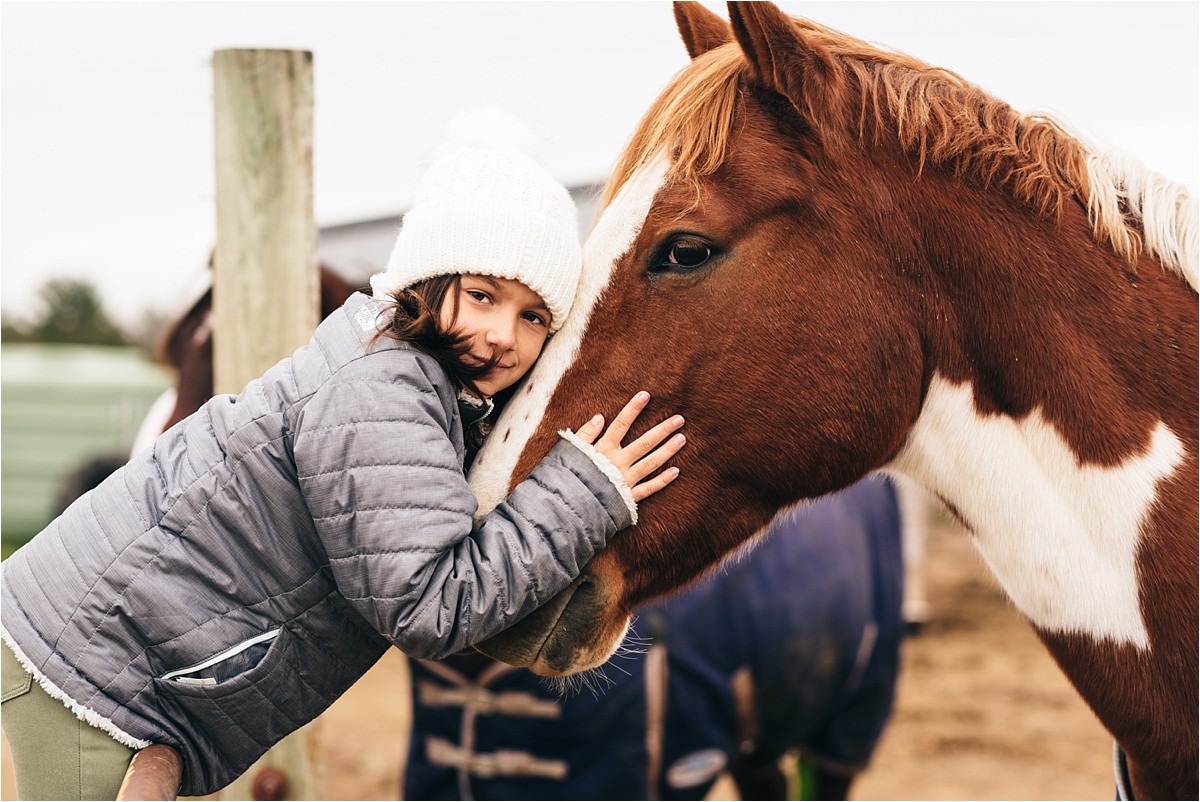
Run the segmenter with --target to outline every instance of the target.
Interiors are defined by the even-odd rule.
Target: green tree
[[[0,342],[9,343],[28,342],[30,339],[29,324],[23,321],[16,320],[12,319],[9,315],[5,314],[0,319]]]
[[[72,343],[106,345],[128,345],[128,339],[105,311],[95,286],[90,281],[67,278],[56,278],[46,281],[38,291],[44,307],[41,316],[28,325],[5,323],[3,334],[5,340],[13,341],[20,340],[53,343]]]

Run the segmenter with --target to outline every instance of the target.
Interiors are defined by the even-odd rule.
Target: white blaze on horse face
[[[507,405],[496,426],[477,456],[470,473],[470,482],[478,502],[477,518],[486,515],[507,496],[511,476],[525,444],[541,422],[546,407],[559,381],[577,355],[596,301],[609,283],[618,260],[629,250],[642,227],[654,198],[662,184],[668,168],[667,159],[660,157],[633,175],[605,210],[588,237],[583,250],[583,270],[572,309],[561,329],[549,340],[524,385]],[[642,387],[629,388],[630,398]]]
[[[1159,482],[1170,476],[1185,458],[1182,443],[1161,421],[1153,434],[1148,451],[1115,467],[1081,466],[1069,445],[1038,409],[1020,420],[1002,416],[982,416],[977,412],[969,383],[957,385],[935,375],[922,412],[901,453],[888,467],[916,478],[953,505],[971,529],[978,549],[1020,611],[1044,631],[1087,636],[1148,649],[1149,641],[1140,608],[1136,556],[1147,516],[1154,502]]]

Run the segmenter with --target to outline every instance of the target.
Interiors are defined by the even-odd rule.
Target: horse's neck
[[[1151,514],[1168,478],[1195,472],[1196,302],[1175,276],[1144,276],[1145,287],[1129,286],[1128,267],[1106,254],[1094,265],[1100,246],[1081,234],[1078,219],[1071,233],[1051,242],[1044,221],[1020,229],[1028,220],[987,211],[990,218],[962,222],[971,234],[945,242],[946,253],[931,255],[932,270],[969,272],[930,276],[920,295],[937,295],[937,302],[925,309],[930,381],[920,416],[892,467],[919,480],[951,505],[973,534],[979,550],[1020,610],[1045,633],[1083,634],[1097,640],[1148,648],[1151,642],[1138,588],[1139,559],[1143,554],[1157,523]],[[1163,293],[1172,300],[1158,320],[1157,298],[1139,308],[1125,306],[1117,316],[1106,305],[1138,292]],[[1155,354],[1159,364],[1137,366],[1127,353]],[[1174,338],[1192,352],[1145,344]],[[1088,269],[1102,271],[1090,286]]]
[[[1033,624],[1075,686],[1122,745],[1144,783],[1166,783],[1142,789],[1147,798],[1190,798],[1179,788],[1194,788],[1196,729],[1196,468],[1194,443],[1186,451],[1181,439],[1162,423],[1155,430],[1146,451],[1111,466],[1082,465],[1062,435],[1036,411],[1021,419],[978,413],[970,386],[934,377],[915,428],[890,467],[914,477],[942,497],[968,526],[977,547],[1017,607]],[[1173,502],[1163,497],[1169,484],[1177,495]],[[1180,768],[1191,764],[1191,776],[1177,777]]]

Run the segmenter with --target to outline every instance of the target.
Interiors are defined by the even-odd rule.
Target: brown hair
[[[465,390],[479,398],[484,397],[475,382],[494,368],[500,359],[499,355],[493,355],[486,362],[478,364],[464,360],[470,353],[471,344],[468,337],[454,328],[447,329],[442,326],[441,309],[446,302],[453,303],[451,319],[458,320],[461,277],[458,273],[436,277],[419,282],[394,294],[392,304],[384,314],[390,312],[391,318],[386,327],[380,328],[379,335],[405,342],[434,358],[445,370],[459,389]]]

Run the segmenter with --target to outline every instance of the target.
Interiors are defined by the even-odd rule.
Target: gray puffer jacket
[[[320,325],[311,342],[235,395],[218,396],[83,498],[2,565],[2,637],[45,689],[80,716],[136,749],[156,741],[174,746],[184,755],[183,795],[209,794],[232,781],[278,740],[318,715],[374,664],[391,643],[418,658],[443,658],[510,626],[567,585],[613,533],[631,524],[632,498],[611,463],[577,443],[560,441],[527,480],[483,520],[473,522],[477,503],[463,475],[463,412],[451,382],[432,358],[394,340],[373,337],[378,305],[358,293]]]

